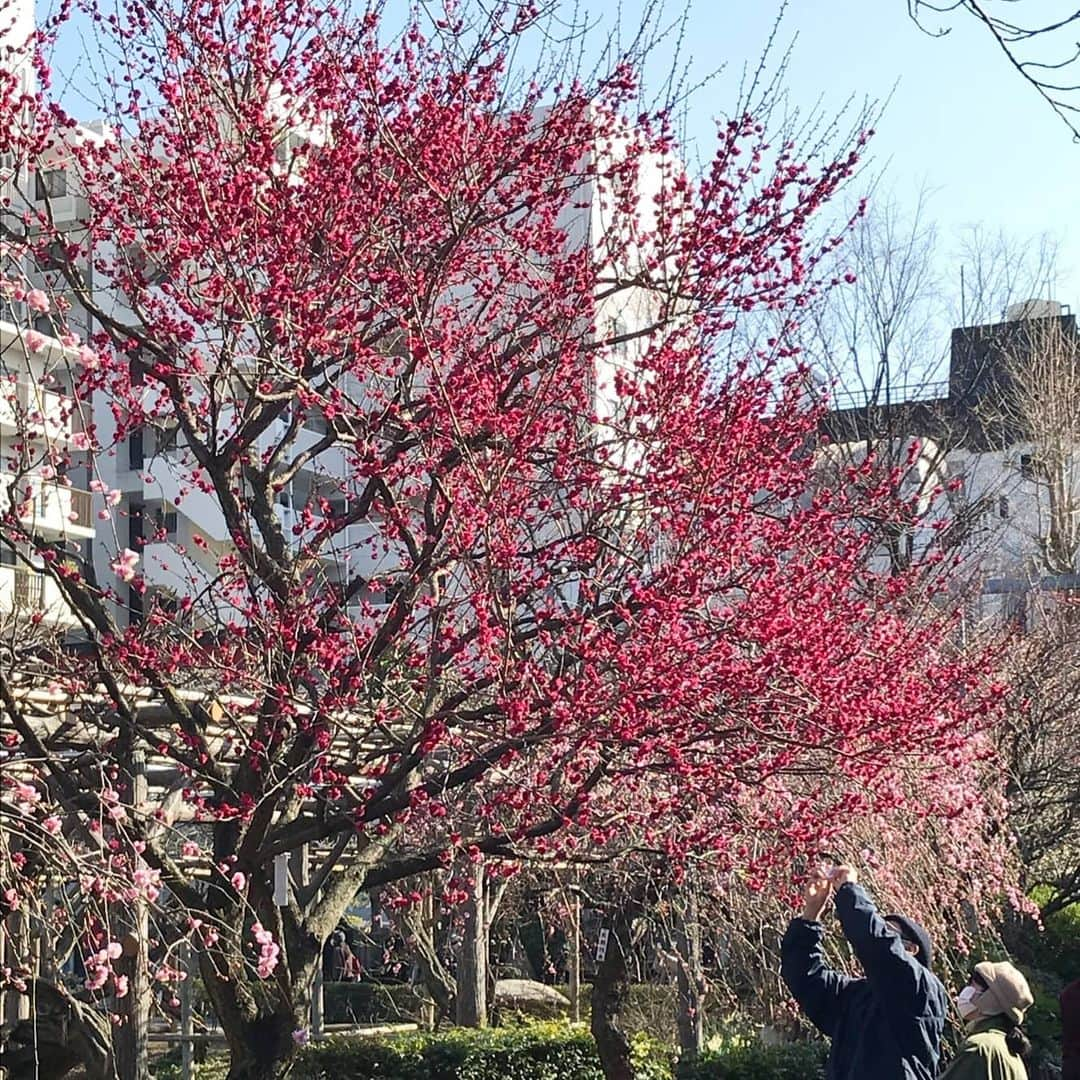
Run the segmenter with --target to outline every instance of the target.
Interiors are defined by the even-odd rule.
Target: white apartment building
[[[49,267],[16,267],[6,262],[0,268],[12,283],[0,291],[0,512],[14,512],[27,535],[85,551],[96,533],[93,501],[78,465],[80,435],[88,419],[72,400],[70,375],[75,351],[60,344],[51,311],[45,311],[32,288],[48,284]],[[27,544],[0,543],[0,618],[40,616],[47,625],[69,627],[74,620],[52,575],[45,574],[43,560]],[[0,10],[0,93],[20,95],[33,87],[32,69],[28,61],[28,42],[34,26],[32,0],[21,0]],[[0,210],[17,213],[31,178],[10,152],[0,154]],[[63,175],[47,169],[30,182],[34,194],[55,193],[57,213],[73,221],[78,215],[78,199],[62,190]]]
[[[122,599],[116,613],[121,624],[140,617],[151,597],[167,604],[185,597],[196,598],[207,619],[219,610],[219,561],[233,550],[218,502],[191,482],[192,466],[181,440],[164,424],[138,430],[119,441],[111,403],[101,396],[90,407],[97,442],[106,451],[96,454],[91,465],[75,450],[66,478],[40,483],[35,520],[73,542],[82,543],[100,581],[114,587]],[[3,375],[13,389],[3,417],[6,455],[43,401],[49,409],[49,437],[69,447],[84,421],[65,398],[75,376],[73,350],[62,347],[47,315],[36,317],[24,300],[8,296],[3,309]],[[616,418],[615,372],[633,368],[644,341],[631,339],[635,329],[647,325],[654,304],[645,290],[627,289],[603,303],[596,322],[606,334],[629,338],[597,354],[589,387],[601,425]],[[309,460],[277,498],[276,512],[286,539],[299,545],[303,509],[326,499],[336,515],[344,510],[350,494],[343,448],[333,445]],[[7,175],[4,192],[17,203],[22,198],[40,207],[47,199],[54,222],[77,233],[88,212],[74,170],[67,167],[61,147],[52,159],[32,175],[23,170]],[[323,560],[327,580],[394,578],[405,553],[384,542],[378,522],[359,522],[335,537]],[[595,178],[585,182],[563,224],[572,244],[593,245],[600,261],[608,256],[599,246],[606,229],[606,201]],[[47,575],[31,578],[32,566],[4,565],[3,608],[42,606],[57,623],[68,618]],[[139,555],[138,569],[147,592],[118,581],[111,567],[125,547]],[[27,289],[37,286],[50,295],[62,290],[60,277],[47,264],[22,266]],[[653,199],[663,181],[663,164],[644,171],[640,201],[643,219],[655,213]],[[307,421],[290,449],[293,455],[314,444],[326,431],[317,419]],[[121,295],[95,293],[96,302],[122,320],[134,318]],[[277,444],[285,436],[290,417],[286,414],[259,438],[261,450]],[[84,340],[94,331],[86,314],[73,305],[66,324]],[[108,139],[109,131],[101,125],[87,125],[70,134],[72,139]],[[31,24],[32,2],[23,1],[18,30],[23,34]],[[47,338],[48,344],[36,352],[26,346],[31,329]],[[377,602],[380,594],[367,591],[357,598]]]
[[[888,406],[870,404],[834,410],[823,424],[832,441],[826,455],[836,462],[859,463],[871,451],[886,461],[904,463],[909,446],[917,447],[909,465],[903,467],[902,489],[928,517],[905,538],[914,559],[944,541],[966,559],[965,579],[978,581],[978,595],[969,608],[970,619],[1007,618],[1028,622],[1033,602],[1045,603],[1061,592],[1080,596],[1080,552],[1065,532],[1080,537],[1080,339],[1076,317],[1062,303],[1030,301],[1009,306],[1000,323],[955,329],[952,334],[949,383],[947,395],[899,402]],[[1046,375],[1058,381],[1040,392],[1062,398],[1059,425],[1051,415],[1041,431],[1038,416],[1025,416],[1017,379],[1038,362],[1028,355],[1050,336],[1062,348],[1061,363],[1077,366],[1075,376]],[[1048,436],[1055,441],[1054,462],[1046,462]],[[888,552],[881,550],[880,566],[888,566]]]
[[[66,370],[66,351],[53,339],[39,349],[30,347],[38,341],[10,305],[0,316],[0,503],[0,513],[15,512],[28,534],[82,548],[95,537],[95,520],[91,494],[51,464],[52,453],[70,453],[75,436],[83,429],[83,419],[64,387],[61,373]],[[0,544],[0,613],[15,613],[26,618],[39,611],[50,625],[73,626],[73,618],[52,575],[45,573],[44,561],[27,546]]]

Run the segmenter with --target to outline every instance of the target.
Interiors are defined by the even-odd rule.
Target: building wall
[[[1030,324],[1019,318],[999,324],[953,330],[949,394],[928,404],[919,400],[899,402],[889,411],[877,405],[836,410],[825,419],[822,430],[833,440],[822,456],[857,465],[871,446],[885,461],[903,461],[902,448],[913,443],[935,448],[933,472],[923,469],[924,450],[904,476],[905,490],[943,488],[929,515],[912,537],[916,559],[935,542],[936,529],[962,525],[963,540],[953,554],[961,558],[961,578],[978,582],[981,596],[971,609],[973,618],[1014,618],[1029,606],[1030,596],[1039,590],[1080,589],[1080,556],[1075,556],[1071,572],[1049,566],[1042,552],[1051,528],[1049,491],[1034,465],[1039,449],[1014,412],[1000,404],[1010,391],[1006,357],[1016,358],[1031,340]],[[1073,462],[1061,474],[1072,514],[1080,513],[1080,445],[1076,446]],[[1078,339],[1075,316],[1055,314],[1065,341]],[[898,429],[905,434],[882,440],[880,433]],[[879,568],[888,565],[880,554]]]
[[[0,319],[0,513],[15,512],[21,527],[31,536],[80,552],[96,533],[93,497],[79,482],[78,468],[63,473],[63,465],[51,463],[73,453],[73,436],[83,428],[84,419],[64,385],[72,356],[53,339],[35,352],[28,341],[29,326],[13,321],[10,311],[7,319]],[[26,543],[0,545],[0,613],[26,615],[40,610],[48,623],[74,626],[75,619],[63,601],[58,586],[43,573],[43,562]]]

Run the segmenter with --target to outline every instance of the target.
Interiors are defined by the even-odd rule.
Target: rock
[[[518,1012],[540,1019],[552,1019],[563,1015],[569,1010],[570,1002],[565,996],[553,987],[528,979],[500,979],[495,984],[495,1007],[501,1011]]]

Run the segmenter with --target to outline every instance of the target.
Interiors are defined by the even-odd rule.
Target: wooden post
[[[423,925],[430,934],[433,950],[437,951],[438,942],[437,907],[435,900],[436,880],[435,873],[428,874],[427,887],[423,895],[421,918]],[[437,1017],[435,1001],[429,990],[423,1004],[421,1019],[425,1030],[434,1031]]]
[[[324,997],[323,988],[324,982],[321,958],[320,958],[312,985],[310,1013],[311,1021],[311,1037],[315,1040],[322,1040],[324,1033]]]
[[[116,1032],[116,1063],[119,1080],[149,1080],[148,1032],[151,997],[148,968],[148,941],[149,925],[146,901],[140,897],[131,902],[118,906],[117,926],[122,928],[121,944],[124,951],[116,966],[117,973],[128,978],[128,990],[125,996],[116,1000],[116,1011],[123,1018]],[[130,755],[130,782],[125,801],[133,812],[142,812],[148,799],[145,752],[136,748]]]
[[[2,934],[4,964],[14,970],[18,970],[29,961],[29,951],[28,922],[24,911],[20,909],[11,912],[0,925],[0,934]],[[0,1018],[5,1026],[13,1026],[21,1020],[30,1019],[31,1005],[29,997],[15,990],[5,990],[3,996],[3,1014]]]
[[[568,961],[569,993],[571,1008],[571,1019],[575,1024],[581,1021],[581,904],[580,895],[575,889],[572,894],[570,906],[570,931],[568,943]]]
[[[181,970],[186,974],[180,985],[180,1013],[181,1035],[181,1072],[182,1080],[193,1080],[194,1049],[193,1034],[193,986],[195,966],[192,962],[192,956],[189,943],[185,940],[180,947]]]
[[[315,972],[310,989],[311,993],[309,1011],[311,1039],[317,1040],[324,1036],[324,985],[322,965],[322,953],[320,944],[320,953],[315,968]],[[291,876],[295,884],[297,894],[309,884],[309,854],[307,845],[303,845],[289,855]]]

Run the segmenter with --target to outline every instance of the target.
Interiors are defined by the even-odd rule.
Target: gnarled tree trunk
[[[296,1034],[309,1028],[311,985],[317,965],[321,960],[321,946],[315,939],[293,940],[283,952],[282,963],[288,956],[289,972],[281,971],[264,980],[253,979],[245,966],[238,934],[229,945],[223,935],[216,947],[200,954],[200,971],[215,1013],[222,1027],[228,1048],[230,1065],[226,1080],[281,1080],[291,1073],[299,1044]]]
[[[629,999],[630,987],[627,961],[631,946],[632,926],[641,909],[640,902],[632,899],[614,911],[606,921],[607,937],[606,951],[595,975],[591,997],[591,1031],[595,1041],[606,1080],[635,1080],[629,1039],[619,1023]]]
[[[11,1077],[46,1077],[59,1079],[78,1066],[82,1066],[87,1080],[107,1080],[115,1075],[110,1024],[107,1016],[91,1006],[79,1001],[60,985],[38,977],[32,985],[34,1018],[19,1021],[8,1034],[2,1062]]]

